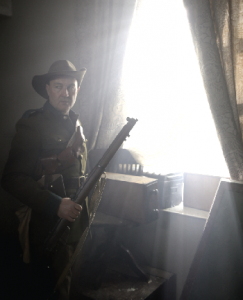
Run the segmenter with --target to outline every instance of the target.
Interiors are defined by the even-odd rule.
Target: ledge
[[[185,206],[184,207],[183,203],[182,203],[178,205],[170,208],[165,209],[161,210],[164,212],[173,213],[177,214],[182,215],[199,218],[207,220],[209,216],[209,211],[206,211],[193,208]]]

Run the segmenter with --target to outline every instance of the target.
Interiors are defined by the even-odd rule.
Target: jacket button
[[[58,138],[58,142],[61,142],[63,140],[59,139]]]

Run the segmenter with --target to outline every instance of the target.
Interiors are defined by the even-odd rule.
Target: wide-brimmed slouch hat
[[[37,75],[33,77],[32,81],[32,85],[36,92],[40,95],[46,99],[48,99],[48,95],[46,89],[46,84],[52,79],[60,77],[66,77],[64,76],[76,78],[79,86],[81,85],[83,79],[86,72],[86,68],[82,68],[79,72],[76,68],[70,61],[66,60],[58,60],[52,64],[47,74],[41,75]]]

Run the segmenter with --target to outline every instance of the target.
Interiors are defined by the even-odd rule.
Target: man
[[[31,261],[35,269],[40,260],[43,244],[50,230],[55,224],[58,218],[63,218],[73,223],[70,232],[67,243],[52,259],[52,265],[54,281],[58,279],[70,258],[83,231],[88,225],[88,212],[86,204],[82,207],[70,200],[70,196],[76,192],[85,173],[87,154],[84,135],[77,115],[71,109],[75,103],[86,69],[77,70],[73,64],[66,60],[59,60],[52,64],[48,72],[43,75],[34,76],[32,84],[36,92],[47,100],[43,108],[27,111],[16,125],[16,134],[13,140],[8,160],[3,173],[2,182],[2,187],[31,209],[31,216],[29,224],[29,233],[31,253]],[[69,294],[71,276],[69,272],[56,294],[57,299],[69,299]],[[54,187],[51,181],[56,175],[61,173],[66,191],[49,191]]]

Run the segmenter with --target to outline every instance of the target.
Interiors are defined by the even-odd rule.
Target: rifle
[[[86,180],[78,190],[72,200],[82,206],[84,203],[85,199],[88,195],[97,182],[112,158],[116,152],[120,147],[127,137],[129,137],[129,133],[134,126],[138,120],[131,118],[127,118],[127,122],[113,141],[102,157],[97,164],[91,171]],[[47,262],[49,255],[53,252],[59,242],[60,243],[65,244],[70,228],[71,222],[64,219],[59,219],[44,244],[43,259]]]

